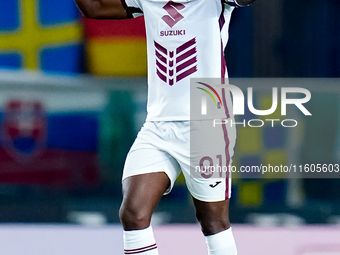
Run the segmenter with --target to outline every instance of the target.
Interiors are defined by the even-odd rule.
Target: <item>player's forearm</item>
[[[74,0],[84,17],[88,18],[97,19],[124,19],[128,17],[128,16],[120,0]]]

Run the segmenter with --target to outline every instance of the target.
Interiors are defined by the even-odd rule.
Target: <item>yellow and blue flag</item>
[[[0,3],[0,68],[8,68],[17,69],[24,68],[43,71],[60,72],[77,73],[82,71],[83,63],[83,48],[82,44],[83,32],[77,8],[72,0],[2,0]]]

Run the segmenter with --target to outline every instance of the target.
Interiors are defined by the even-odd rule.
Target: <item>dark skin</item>
[[[156,206],[169,186],[170,181],[167,175],[163,172],[151,173],[129,177],[123,181],[123,200],[119,214],[124,230],[135,230],[147,228],[150,224],[152,214]],[[214,202],[204,202],[193,198],[194,204],[196,211],[196,216],[201,225],[202,231],[205,236],[212,235],[227,229],[230,227],[229,216],[229,199],[224,201]],[[128,16],[120,0],[74,0],[82,13],[86,18],[99,19],[126,19]],[[256,0],[236,0],[241,5],[248,5]]]
[[[124,19],[128,18],[128,16],[121,2],[121,0],[75,0],[76,3],[79,9],[83,15],[84,17],[94,19]]]
[[[120,217],[124,230],[135,230],[147,228],[150,224],[152,214],[156,206],[169,186],[170,185],[170,181],[167,175],[163,172],[144,174],[129,177],[123,181],[123,201],[120,210]],[[204,202],[193,198],[194,203],[196,210],[196,216],[201,225],[202,231],[204,235],[211,235],[227,229],[230,227],[228,211],[229,205],[229,200],[218,202]]]
[[[82,13],[84,17],[94,19],[124,19],[129,18],[120,0],[75,0],[76,3],[79,9]],[[252,3],[257,0],[236,0],[241,5],[247,5]]]

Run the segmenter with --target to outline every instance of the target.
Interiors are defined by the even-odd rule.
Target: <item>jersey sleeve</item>
[[[127,13],[129,18],[135,18],[139,16],[143,15],[142,5],[141,4],[139,0],[121,0],[122,4],[125,9]]]

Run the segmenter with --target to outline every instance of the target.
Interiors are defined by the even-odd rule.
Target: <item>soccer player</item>
[[[211,164],[217,159],[221,165],[230,166],[236,137],[235,127],[220,125],[218,131],[211,128],[211,122],[190,119],[190,78],[227,78],[226,65],[223,51],[228,41],[228,27],[233,8],[245,6],[256,0],[249,0],[198,0],[74,0],[85,17],[99,19],[125,19],[144,15],[146,26],[148,59],[148,113],[146,121],[130,150],[127,157],[123,173],[123,200],[120,211],[120,217],[124,230],[124,254],[158,255],[157,247],[150,224],[152,213],[163,195],[170,192],[178,175],[182,171],[185,177],[187,186],[193,198],[196,214],[207,243],[209,255],[235,255],[237,252],[229,221],[230,176],[211,179],[209,174],[201,174],[202,178],[190,178],[190,159],[202,166],[205,160]],[[226,118],[230,117],[230,97],[223,96],[220,102],[223,106]],[[200,133],[202,125],[208,133],[208,138]],[[213,140],[214,146],[205,146]]]

